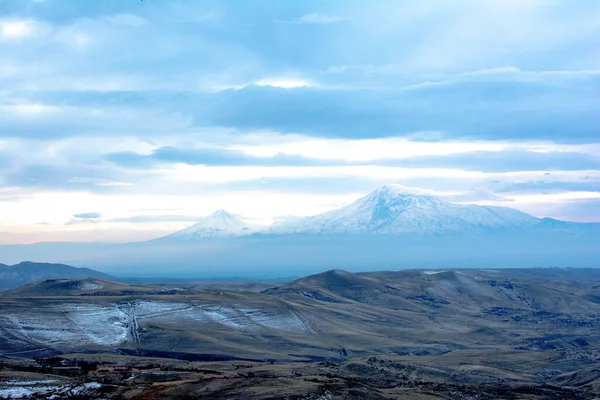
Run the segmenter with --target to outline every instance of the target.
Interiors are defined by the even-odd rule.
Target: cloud
[[[115,178],[122,178],[127,174],[116,170],[90,165],[60,165],[34,164],[20,167],[6,173],[3,178],[6,184],[16,186],[23,188],[46,189],[60,189],[69,191],[99,189],[107,190],[116,187],[131,186],[132,183],[119,181]]]
[[[587,180],[575,182],[555,181],[532,181],[513,183],[505,185],[497,190],[500,193],[549,193],[578,191],[585,192],[600,192],[600,181],[592,180]]]
[[[5,40],[18,40],[37,35],[41,29],[39,25],[36,21],[29,19],[0,19],[0,39]]]
[[[398,159],[378,160],[377,165],[394,165],[408,167],[433,167],[456,168],[475,171],[494,172],[533,171],[555,170],[562,171],[593,170],[600,170],[600,155],[585,154],[581,153],[552,151],[542,152],[530,151],[519,149],[508,149],[499,151],[485,151],[467,152],[436,156],[426,156]]]
[[[268,86],[287,89],[316,86],[317,85],[309,81],[297,78],[265,78],[254,82],[255,85],[260,86]]]
[[[257,157],[246,154],[242,151],[230,150],[219,148],[179,148],[169,146],[156,148],[150,155],[144,155],[132,152],[122,152],[109,154],[105,156],[105,160],[124,166],[129,166],[146,167],[150,165],[164,163],[168,164],[181,163],[192,165],[229,166],[242,166],[246,165],[265,166],[304,166],[331,165],[342,164],[345,162],[338,160],[327,160],[313,159],[295,155],[277,154],[273,156],[261,157]]]
[[[183,215],[133,215],[135,216],[114,218],[107,221],[108,222],[114,222],[139,223],[144,223],[167,222],[197,222],[201,217],[197,216]]]
[[[64,224],[65,226],[84,225],[93,224],[97,224],[101,223],[100,218],[102,218],[102,214],[95,212],[88,212],[82,213],[74,214],[71,219]]]
[[[349,141],[334,143],[310,141],[294,143],[274,147],[298,152],[302,154],[287,154],[283,152],[258,156],[253,154],[261,152],[270,152],[269,147],[244,147],[246,151],[232,150],[220,148],[191,148],[161,147],[146,155],[130,152],[120,152],[106,155],[105,159],[118,165],[145,168],[153,165],[182,163],[190,165],[229,166],[344,166],[357,165],[394,166],[408,168],[442,168],[489,172],[534,171],[556,170],[561,171],[600,170],[600,156],[583,153],[563,151],[533,151],[520,148],[505,147],[499,143],[462,143],[443,142],[425,143],[389,140],[381,140],[379,152],[373,142]],[[478,147],[496,147],[495,151],[468,151]],[[395,153],[396,145],[401,150],[396,152],[398,158],[385,158]],[[333,158],[322,158],[328,156]]]
[[[514,200],[503,197],[484,187],[476,187],[458,194],[453,194],[442,196],[445,200],[450,202],[465,203],[473,203],[492,200],[495,201],[509,202]]]
[[[391,182],[384,178],[379,180],[375,179],[368,179],[363,177],[343,176],[334,177],[328,176],[312,176],[310,177],[269,177],[231,182],[218,183],[213,186],[213,190],[250,191],[258,191],[276,193],[281,193],[302,194],[309,193],[321,195],[337,195],[341,193],[366,193],[380,186]]]
[[[318,12],[314,12],[305,15],[295,20],[289,22],[299,24],[327,24],[336,23],[344,21],[351,19],[347,17],[336,16],[323,14]]]
[[[147,20],[139,16],[133,14],[127,13],[120,13],[116,14],[110,15],[103,17],[103,19],[113,25],[123,27],[130,27],[135,28],[140,27],[146,24]]]
[[[583,222],[600,222],[600,200],[596,199],[592,199],[590,200],[586,199],[570,200],[558,205],[555,209],[551,211],[551,215],[557,215],[560,219]]]
[[[600,106],[590,90],[600,86],[600,76],[592,75],[586,80],[573,82],[567,86],[542,85],[513,80],[505,81],[491,81],[463,80],[446,85],[429,85],[409,90],[390,88],[385,90],[373,89],[335,89],[323,90],[307,87],[291,91],[270,87],[247,87],[240,90],[215,93],[211,106],[204,110],[202,116],[195,117],[195,123],[230,127],[237,129],[261,129],[323,137],[363,138],[404,136],[421,131],[442,131],[445,138],[536,140],[545,139],[565,143],[588,143],[597,141],[598,122],[595,115],[600,113]]]
[[[103,216],[99,213],[95,212],[89,212],[85,213],[74,214],[73,217],[73,218],[80,219],[97,219],[102,217]]]

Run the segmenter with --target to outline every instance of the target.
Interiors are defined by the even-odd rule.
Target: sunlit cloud
[[[0,105],[0,110],[8,113],[19,114],[30,116],[38,115],[43,114],[49,114],[59,112],[62,108],[55,106],[36,103],[15,103],[17,104]]]
[[[0,20],[0,39],[7,40],[16,40],[23,39],[37,35],[40,32],[41,28],[37,22],[33,20],[27,19],[7,19],[3,20]]]
[[[260,86],[268,86],[287,89],[306,87],[316,86],[315,84],[309,81],[297,78],[266,78],[255,81],[254,84]]]

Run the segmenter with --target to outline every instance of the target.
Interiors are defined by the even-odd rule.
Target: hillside
[[[148,390],[146,398],[191,396],[225,390],[235,398],[278,398],[263,385],[266,381],[276,386],[278,395],[302,393],[304,385],[311,384],[339,394],[341,398],[401,398],[407,394],[423,394],[427,398],[471,398],[586,399],[600,388],[597,364],[600,353],[600,297],[600,272],[588,269],[539,268],[494,270],[478,269],[383,271],[356,273],[332,269],[257,293],[243,290],[199,290],[175,291],[161,286],[120,284],[96,279],[47,281],[4,292],[0,299],[0,356],[10,364],[2,369],[18,368],[29,360],[38,359],[40,374],[59,373],[65,365],[81,368],[81,360],[103,363],[103,367],[89,372],[90,381],[108,385],[105,398],[116,390]],[[0,394],[5,384],[0,371]],[[29,379],[24,383],[39,391]],[[27,371],[37,371],[33,365]]]
[[[159,286],[145,285],[131,285],[99,279],[92,278],[80,279],[82,280],[60,279],[53,279],[35,283],[28,284],[20,287],[4,291],[0,295],[4,297],[36,297],[69,296],[109,296],[142,295],[161,294],[161,295],[186,293],[188,291],[181,289],[173,289]]]

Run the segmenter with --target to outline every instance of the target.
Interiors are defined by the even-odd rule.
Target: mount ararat
[[[570,222],[547,218],[539,218],[511,208],[474,205],[454,204],[433,196],[410,193],[403,186],[387,185],[377,189],[347,206],[314,216],[295,218],[264,227],[248,224],[242,217],[220,210],[185,229],[163,237],[143,242],[115,244],[97,243],[46,243],[0,246],[0,261],[11,264],[25,260],[68,263],[118,275],[164,275],[193,277],[220,276],[242,276],[263,277],[303,275],[325,269],[342,268],[349,270],[418,268],[519,267],[547,266],[598,267],[600,263],[600,224]]]
[[[347,206],[318,215],[293,219],[262,228],[245,223],[241,217],[219,210],[190,227],[166,237],[187,240],[223,236],[239,236],[255,234],[272,235],[286,235],[305,234],[326,235],[453,235],[471,233],[481,234],[514,230],[549,228],[558,226],[585,229],[598,229],[600,224],[570,223],[549,218],[541,219],[511,208],[470,204],[464,205],[447,202],[435,196],[407,193],[405,187],[397,185],[385,185]]]

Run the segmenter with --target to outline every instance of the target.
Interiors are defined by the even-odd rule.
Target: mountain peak
[[[235,219],[236,217],[232,214],[224,210],[220,209],[219,209],[215,211],[209,216],[212,218],[226,218]]]
[[[395,184],[389,184],[378,188],[364,197],[358,200],[355,204],[360,204],[362,208],[373,209],[375,214],[383,213],[386,214],[392,214],[407,208],[415,207],[420,208],[443,208],[448,203],[419,189],[417,189]]]
[[[432,195],[430,191],[422,190],[422,189],[405,186],[398,184],[386,184],[376,189],[364,197],[391,197],[414,198],[423,198],[438,199],[436,196]]]

